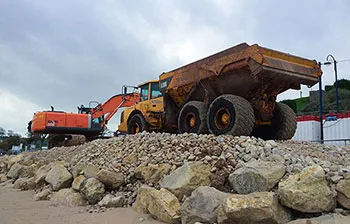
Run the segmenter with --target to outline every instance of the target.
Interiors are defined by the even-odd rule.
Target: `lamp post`
[[[322,145],[324,140],[323,123],[323,100],[322,83],[322,76],[319,76],[319,110],[320,108],[319,112],[320,126],[320,137],[321,143]],[[318,64],[321,69],[321,67],[322,63],[320,61]]]
[[[338,86],[337,69],[337,62],[333,55],[329,54],[326,59],[327,62],[324,63],[324,65],[329,65],[333,63],[334,64],[335,80],[336,96],[336,112],[339,113],[339,103]]]

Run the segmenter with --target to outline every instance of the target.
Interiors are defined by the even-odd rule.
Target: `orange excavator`
[[[72,138],[76,135],[84,135],[86,141],[90,141],[94,139],[103,137],[102,135],[108,122],[119,109],[123,107],[129,107],[139,102],[140,100],[140,94],[134,91],[138,88],[136,87],[131,87],[135,90],[131,93],[127,93],[127,89],[132,86],[123,86],[123,94],[116,95],[112,97],[103,104],[99,104],[93,108],[82,105],[78,108],[78,113],[70,113],[59,111],[55,111],[51,105],[51,111],[44,111],[35,113],[32,120],[28,124],[28,132],[35,134],[47,134],[48,144],[48,148],[67,145],[63,143],[73,139]]]

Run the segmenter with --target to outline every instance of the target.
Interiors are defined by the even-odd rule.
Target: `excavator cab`
[[[78,113],[81,114],[90,114],[91,113],[91,109],[93,109],[89,107],[85,107],[83,104],[79,107],[78,105],[77,109],[78,107]]]

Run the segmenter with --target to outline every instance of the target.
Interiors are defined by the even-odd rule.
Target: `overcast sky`
[[[91,100],[103,102],[113,95],[119,93],[123,84],[136,85],[150,79],[157,79],[160,73],[167,71],[243,42],[250,44],[256,43],[263,46],[323,62],[330,52],[339,60],[350,59],[350,0],[308,0],[290,1],[270,0],[266,1],[254,0],[127,0],[123,1],[103,0],[0,0],[0,126],[25,135],[27,124],[34,112],[49,109],[52,104],[56,109],[75,112],[77,105],[86,104]],[[350,78],[350,62],[339,63],[339,78]],[[332,67],[326,67],[324,71],[324,83],[329,84],[335,81]],[[299,97],[299,91],[287,91],[278,99]],[[113,130],[117,128],[115,118],[109,128]],[[303,87],[303,96],[307,95],[308,89]]]

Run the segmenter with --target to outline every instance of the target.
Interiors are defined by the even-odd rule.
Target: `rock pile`
[[[89,204],[88,211],[93,212],[103,211],[112,207],[126,207],[133,206],[136,210],[150,214],[157,219],[169,223],[286,223],[298,218],[306,218],[336,211],[341,213],[333,216],[345,218],[346,210],[350,208],[350,147],[334,147],[304,142],[285,141],[285,142],[266,141],[252,137],[240,137],[186,134],[178,135],[163,133],[145,133],[123,136],[106,140],[97,140],[77,146],[54,148],[48,151],[25,153],[15,156],[0,156],[0,181],[5,183],[9,179],[17,189],[28,190],[35,189],[35,200],[50,200],[69,206],[81,206]]]

